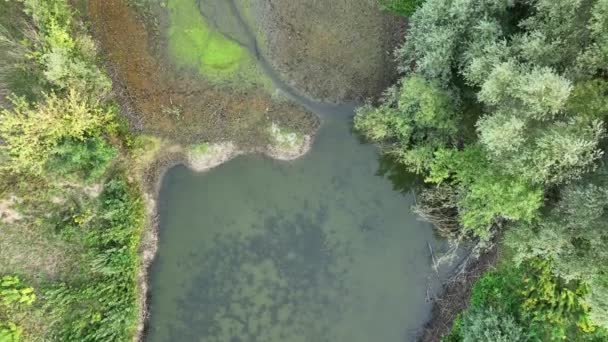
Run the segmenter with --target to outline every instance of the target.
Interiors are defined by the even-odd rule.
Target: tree
[[[453,72],[461,67],[469,42],[474,42],[480,39],[494,41],[493,37],[479,34],[480,24],[487,19],[504,17],[511,12],[515,5],[513,0],[486,0],[482,1],[468,0],[451,1],[441,0],[427,0],[422,6],[412,17],[411,25],[406,42],[398,51],[401,62],[401,69],[409,73],[416,72],[422,75],[425,79],[435,80],[445,88],[455,84],[460,76]],[[494,34],[501,34],[497,30]],[[509,27],[509,22],[504,25]]]
[[[592,308],[590,316],[594,324],[608,327],[608,285],[605,272],[608,261],[608,252],[606,245],[608,238],[608,181],[606,168],[604,166],[600,171],[565,187],[560,194],[560,199],[551,210],[532,222],[518,224],[508,232],[506,242],[515,251],[514,260],[519,264],[530,258],[541,257],[552,260],[552,271],[560,277],[569,281],[581,280],[589,284],[590,290],[588,300]]]
[[[587,299],[587,302],[591,309],[589,315],[590,318],[593,323],[608,329],[608,275],[604,274],[599,274],[593,278],[590,284],[590,293]]]
[[[460,195],[458,203],[461,224],[465,233],[471,233],[483,239],[488,240],[492,237],[492,227],[496,220],[503,218],[516,221],[520,220],[527,222],[532,220],[543,203],[542,189],[529,183],[526,179],[512,175],[506,175],[493,165],[487,157],[486,152],[479,146],[472,145],[461,151],[453,149],[440,149],[435,154],[435,158],[430,167],[430,171],[426,180],[431,183],[440,184],[447,182],[458,189]]]
[[[408,170],[424,175],[427,186],[418,209],[425,217],[439,225],[450,237],[474,236],[483,242],[490,241],[499,226],[508,229],[506,238],[518,265],[523,265],[525,276],[505,287],[522,295],[510,314],[530,335],[543,340],[558,340],[568,336],[590,336],[596,325],[608,326],[608,253],[608,176],[605,165],[606,130],[605,124],[608,114],[608,0],[427,0],[411,18],[407,42],[397,51],[403,78],[377,106],[367,105],[356,114],[355,127],[393,156]],[[501,324],[488,309],[503,310],[488,302],[481,307],[488,320],[473,311],[462,321],[464,326],[475,327],[474,340],[503,339]]]
[[[608,261],[608,251],[605,247],[608,240],[608,183],[606,179],[606,171],[604,167],[600,172],[565,187],[560,194],[560,199],[554,204],[553,208],[529,224],[523,223],[517,225],[507,236],[507,242],[516,251],[515,260],[520,262],[531,257],[542,256],[553,260],[553,265],[555,272],[565,279],[582,279],[589,280],[596,275],[603,272]]]
[[[489,227],[498,219],[529,222],[544,203],[543,193],[546,189],[574,181],[595,170],[603,152],[601,144],[606,135],[603,119],[607,116],[605,79],[588,79],[590,75],[573,72],[586,51],[607,52],[595,47],[602,46],[605,32],[606,0],[556,1],[543,0],[519,2],[507,0],[461,1],[429,0],[413,15],[408,40],[399,51],[404,78],[376,108],[368,105],[358,112],[355,127],[380,144],[409,170],[428,175],[427,182],[437,184],[447,182],[459,189],[458,205],[463,228],[486,238],[490,236]],[[450,107],[428,105],[439,103],[449,97]],[[477,136],[472,138],[468,126],[474,126]],[[403,94],[412,95],[404,101],[398,101]],[[427,97],[436,97],[436,103]]]
[[[383,104],[377,107],[368,104],[358,109],[355,119],[355,128],[366,133],[366,136],[375,142],[383,143],[386,151],[405,165],[411,172],[422,173],[426,171],[433,157],[433,152],[441,147],[452,145],[456,137],[459,123],[455,111],[456,101],[451,93],[440,88],[437,83],[428,81],[418,75],[413,75],[404,79],[399,88],[392,88],[386,92]]]
[[[605,134],[604,126],[601,121],[566,110],[567,105],[572,88],[570,81],[547,68],[539,68],[529,69],[513,62],[506,62],[496,66],[481,87],[478,98],[486,105],[495,108],[494,113],[482,117],[477,124],[480,142],[484,145],[494,162],[507,173],[521,175],[535,183],[553,184],[576,179],[586,172],[593,170],[595,163],[603,154],[598,145]]]

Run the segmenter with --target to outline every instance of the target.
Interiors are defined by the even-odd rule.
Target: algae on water
[[[170,25],[168,31],[168,42],[170,53],[175,63],[181,66],[196,68],[203,77],[212,83],[223,84],[240,87],[245,86],[266,86],[268,82],[258,68],[255,60],[248,50],[235,39],[229,38],[212,25],[203,15],[199,6],[195,0],[169,0],[167,6],[169,13]],[[230,17],[236,14],[229,11],[223,10],[221,14],[226,16],[225,20],[235,20]],[[213,13],[217,16],[221,13]]]

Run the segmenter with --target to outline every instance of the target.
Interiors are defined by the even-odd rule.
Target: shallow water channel
[[[429,225],[418,220],[410,209],[414,201],[413,193],[395,191],[392,182],[379,173],[379,154],[374,146],[364,144],[351,132],[354,107],[349,105],[323,105],[299,98],[299,101],[321,117],[322,124],[311,151],[300,159],[289,162],[278,161],[259,155],[241,156],[206,173],[195,173],[182,166],[173,167],[164,177],[159,200],[159,250],[151,269],[150,300],[150,319],[147,325],[146,341],[267,342],[391,342],[410,341],[428,317],[430,305],[426,300],[428,287],[437,285],[437,277],[432,270],[428,245],[436,247],[442,242],[436,240]],[[261,61],[262,68],[283,92],[290,92],[271,71],[266,63]]]

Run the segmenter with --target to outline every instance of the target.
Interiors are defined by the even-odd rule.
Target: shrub
[[[531,332],[543,340],[560,340],[567,339],[569,334],[581,332],[586,333],[594,332],[595,328],[589,321],[589,308],[585,302],[585,298],[588,293],[588,287],[583,283],[576,281],[567,282],[560,278],[553,275],[549,260],[532,259],[522,266],[524,270],[524,278],[520,289],[523,299],[520,309],[521,318],[531,323]]]
[[[0,304],[9,309],[14,309],[20,306],[29,306],[36,300],[36,296],[34,292],[33,288],[24,286],[19,278],[15,276],[5,276],[0,279]]]
[[[53,93],[45,96],[44,101],[34,104],[28,103],[25,99],[13,97],[13,109],[0,111],[0,135],[5,142],[0,147],[8,156],[8,162],[2,167],[17,172],[27,172],[39,175],[44,171],[44,167],[58,145],[67,139],[78,141],[84,141],[91,137],[99,136],[101,133],[112,129],[114,115],[113,111],[101,108],[98,103],[92,102],[79,92],[72,90],[66,96],[60,97]]]
[[[587,286],[581,282],[573,281],[567,282],[551,273],[551,261],[535,258],[524,261],[520,267],[504,266],[497,270],[487,273],[475,283],[472,292],[469,309],[462,314],[461,323],[453,325],[452,331],[445,341],[517,341],[521,340],[544,341],[594,341],[605,336],[606,331],[591,324],[589,317],[590,309],[586,302]],[[516,335],[509,335],[512,331]],[[525,335],[527,339],[520,339]]]
[[[511,315],[497,312],[490,308],[483,308],[470,312],[463,321],[461,329],[462,339],[463,342],[511,342],[528,341],[524,334],[524,330],[515,320]]]
[[[21,341],[21,338],[23,333],[23,329],[19,326],[12,322],[5,322],[7,323],[0,322],[0,342],[17,342]]]
[[[5,276],[0,278],[0,342],[17,342],[22,340],[23,328],[11,321],[6,321],[4,316],[8,315],[9,317],[19,310],[32,305],[36,299],[36,294],[34,293],[34,289],[23,284],[19,277],[13,276]]]
[[[100,137],[92,137],[83,141],[79,141],[72,139],[66,139],[57,145],[52,151],[51,157],[47,163],[46,168],[50,172],[59,176],[66,177],[75,176],[86,181],[94,181],[103,175],[118,153],[115,148]]]
[[[111,89],[111,80],[95,65],[92,41],[84,36],[77,36],[72,30],[72,20],[73,14],[68,2],[64,0],[23,0],[25,11],[31,16],[39,31],[41,38],[34,52],[29,55],[40,64],[47,81],[56,89],[62,91],[75,90],[87,94],[92,98],[105,98]]]

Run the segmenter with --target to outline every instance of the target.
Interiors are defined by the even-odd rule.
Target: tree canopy
[[[413,14],[406,41],[397,52],[402,78],[379,102],[361,107],[355,119],[355,127],[371,140],[380,144],[385,152],[394,156],[407,169],[423,176],[434,195],[426,197],[452,202],[431,205],[457,209],[456,222],[462,234],[487,242],[491,241],[500,227],[508,227],[507,240],[519,264],[534,258],[549,260],[552,274],[566,282],[582,281],[591,289],[585,296],[595,325],[608,327],[606,251],[608,240],[607,194],[605,155],[608,108],[608,0],[428,0]],[[507,325],[509,320],[492,320],[490,314],[487,320],[475,324]]]

